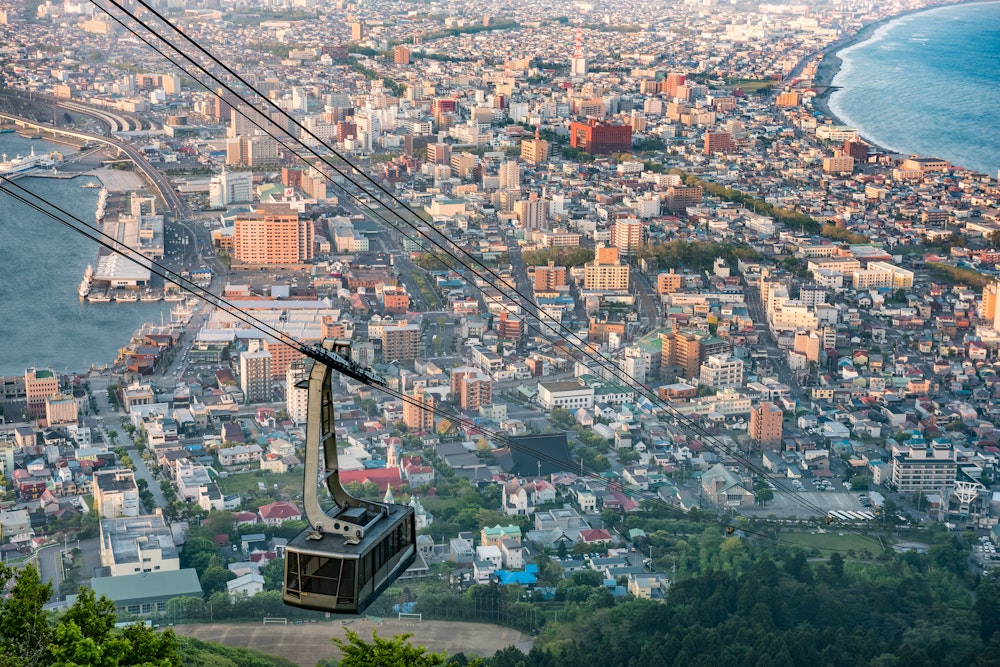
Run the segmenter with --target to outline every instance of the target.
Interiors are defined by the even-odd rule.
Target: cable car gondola
[[[348,494],[340,481],[337,456],[331,382],[334,370],[369,384],[384,384],[381,378],[350,361],[350,342],[341,340],[326,340],[321,350],[314,349],[307,352],[315,361],[307,381],[308,399],[305,457],[304,509],[310,527],[291,540],[285,550],[284,603],[297,607],[344,614],[360,614],[414,562],[416,534],[414,509],[407,506],[363,501]],[[336,506],[328,512],[322,511],[317,494],[317,482],[321,472]],[[323,471],[319,465],[319,452],[322,447],[324,458]]]

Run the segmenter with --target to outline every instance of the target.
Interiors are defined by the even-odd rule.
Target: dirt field
[[[340,622],[293,624],[202,624],[180,625],[173,627],[177,634],[234,647],[249,648],[293,660],[304,667],[314,667],[319,660],[335,655],[335,648],[330,639],[335,636],[344,637],[346,626],[370,642],[373,627],[382,638],[405,633],[412,633],[411,642],[427,647],[432,652],[446,651],[450,655],[460,652],[470,655],[488,656],[512,644],[516,644],[525,651],[530,647],[530,639],[515,630],[494,625],[437,621],[399,621],[389,618],[378,624],[366,619],[358,619],[344,626]]]

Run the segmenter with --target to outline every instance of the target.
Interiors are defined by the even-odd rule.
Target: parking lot
[[[844,490],[824,491],[813,490],[810,484],[804,491],[787,491],[780,489],[775,491],[774,498],[762,507],[742,508],[740,512],[765,516],[771,514],[783,518],[805,518],[823,516],[830,511],[871,511],[859,501],[857,493]]]

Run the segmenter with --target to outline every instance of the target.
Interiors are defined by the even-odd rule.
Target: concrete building
[[[179,553],[173,541],[172,533],[161,514],[130,517],[108,518],[100,520],[101,560],[102,566],[109,568],[112,576],[117,576],[143,573],[179,570]]]
[[[421,327],[416,324],[409,324],[404,319],[393,325],[384,327],[381,332],[382,352],[382,360],[387,363],[394,361],[407,362],[412,361],[420,355],[420,347]]]
[[[533,267],[534,281],[534,292],[547,292],[556,291],[558,288],[567,286],[567,268],[562,266],[555,266],[553,261],[546,266],[539,266]]]
[[[93,479],[93,487],[94,507],[99,513],[102,518],[137,517],[140,513],[140,505],[138,489],[132,470],[118,469],[107,471],[95,472]]]
[[[238,214],[234,224],[234,259],[241,263],[253,265],[286,264],[298,264],[313,259],[314,237],[312,220],[300,220],[297,212],[287,205],[281,204],[260,204],[255,212]]]
[[[45,415],[46,423],[50,426],[73,424],[77,424],[80,407],[73,395],[69,394],[58,393],[45,398]]]
[[[627,218],[616,220],[611,230],[611,245],[617,248],[621,256],[632,256],[637,254],[642,246],[644,238],[644,225],[640,220],[632,218]]]
[[[753,441],[766,448],[773,448],[780,444],[782,439],[783,417],[783,412],[776,404],[764,402],[757,407],[752,409],[750,413],[749,434]]]
[[[286,372],[286,408],[290,420],[296,424],[304,424],[307,418],[308,396],[308,388],[298,386],[299,382],[308,380],[308,373],[304,362],[300,360],[290,363]]]
[[[466,367],[458,367],[451,370],[451,390],[452,400],[458,403],[463,410],[478,410],[481,406],[492,406],[492,380],[478,368]]]
[[[437,406],[437,398],[434,394],[419,387],[412,392],[408,394],[412,399],[403,402],[403,421],[408,430],[415,432],[429,432],[434,430],[434,410]]]
[[[573,381],[565,382],[540,382],[537,387],[539,404],[545,409],[560,408],[571,410],[582,408],[593,408],[595,391],[593,387],[585,386]]]
[[[898,493],[935,492],[954,487],[957,466],[955,449],[948,443],[925,445],[906,445],[893,452],[891,481]]]
[[[59,387],[58,379],[53,371],[48,369],[42,369],[28,368],[25,372],[24,380],[27,409],[29,417],[37,419],[46,417],[46,399],[58,393]]]
[[[572,147],[591,154],[600,154],[624,152],[632,152],[632,129],[630,125],[616,125],[599,123],[596,119],[591,119],[587,122],[572,122],[570,129],[570,143]]]
[[[626,264],[622,264],[619,259],[619,251],[617,247],[598,247],[595,251],[595,259],[584,266],[584,289],[596,291],[615,291],[620,292],[627,291],[629,285],[630,267]]]
[[[726,388],[736,388],[743,385],[744,371],[744,361],[731,355],[710,355],[700,366],[699,384],[721,389]]]
[[[209,186],[209,199],[211,208],[223,208],[231,204],[249,202],[253,202],[253,173],[249,171],[229,171],[225,169],[219,175],[212,177]]]
[[[259,340],[251,340],[247,351],[240,353],[240,386],[245,398],[246,403],[254,403],[267,402],[272,399],[271,385],[272,381],[272,372],[271,368],[272,356],[268,350],[263,349]]]

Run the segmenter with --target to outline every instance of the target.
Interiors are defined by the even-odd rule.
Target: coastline
[[[933,4],[888,16],[866,25],[855,33],[831,44],[805,61],[814,59],[819,55],[823,56],[813,81],[813,88],[819,91],[812,101],[812,107],[837,125],[845,125],[844,121],[829,107],[830,95],[840,88],[831,84],[844,65],[839,53],[849,48],[869,40],[879,28],[899,19],[941,8],[979,4],[993,4],[1000,0],[956,0],[958,1]],[[860,133],[861,138],[878,152],[889,155],[905,155],[895,150],[891,150],[874,142]]]

